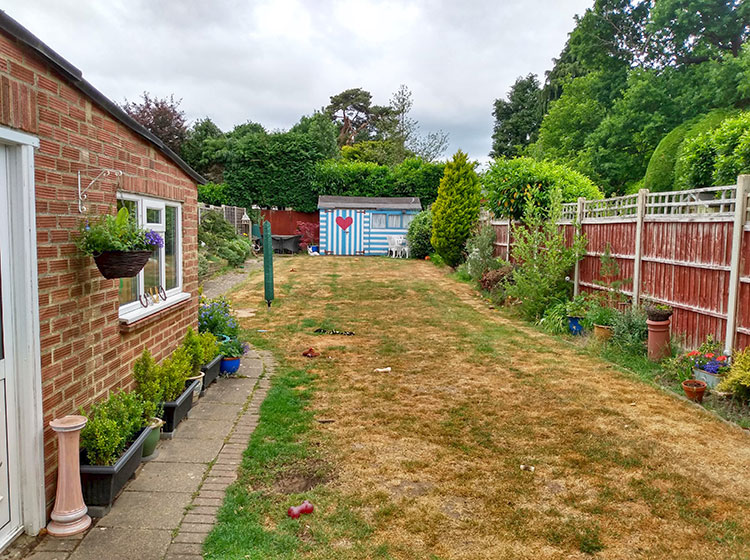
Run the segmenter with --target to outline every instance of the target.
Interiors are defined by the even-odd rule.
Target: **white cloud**
[[[271,129],[290,127],[303,116],[327,104],[330,96],[354,86],[372,91],[375,103],[385,104],[398,86],[405,83],[413,92],[413,117],[419,120],[423,131],[441,129],[451,134],[450,152],[461,147],[476,159],[485,159],[490,149],[493,100],[505,95],[517,76],[532,72],[542,75],[558,55],[573,24],[573,16],[589,7],[592,0],[467,0],[459,3],[452,0],[268,0],[249,2],[238,0],[182,0],[178,2],[147,0],[95,2],[91,0],[6,0],[5,11],[85,73],[86,79],[115,101],[137,98],[143,90],[162,97],[174,93],[191,120],[209,115],[223,130],[251,119]]]

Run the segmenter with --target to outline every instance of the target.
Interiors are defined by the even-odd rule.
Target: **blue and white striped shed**
[[[388,251],[387,236],[405,236],[409,225],[414,216],[421,211],[421,201],[415,197],[370,197],[320,196],[318,202],[320,221],[320,253],[328,255],[386,255]]]

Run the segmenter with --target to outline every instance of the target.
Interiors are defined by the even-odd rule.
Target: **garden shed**
[[[320,196],[318,202],[320,221],[320,253],[328,255],[386,255],[388,251],[388,236],[405,236],[412,218],[422,210],[420,199],[415,197],[361,197],[339,196]]]
[[[147,347],[158,361],[177,347],[189,326],[197,326],[198,287],[197,270],[197,183],[204,180],[162,142],[86,81],[79,70],[0,10],[0,317],[0,544],[0,550],[22,531],[35,535],[44,527],[55,496],[57,468],[56,438],[48,422],[87,407],[107,396],[109,391],[133,387],[132,362]],[[135,277],[109,281],[100,274],[90,257],[81,256],[74,243],[80,224],[88,218],[112,212],[126,206],[141,224],[161,234],[165,245],[153,251],[145,268]],[[144,308],[140,297],[150,289],[163,289],[164,299]]]

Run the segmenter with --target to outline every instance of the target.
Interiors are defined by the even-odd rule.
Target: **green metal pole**
[[[264,284],[265,300],[269,308],[274,298],[273,269],[273,254],[271,234],[271,223],[265,220],[264,227],[263,243],[264,267]]]

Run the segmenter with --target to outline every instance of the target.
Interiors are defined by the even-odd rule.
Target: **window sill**
[[[167,300],[155,305],[145,308],[139,309],[120,315],[120,332],[129,332],[141,326],[152,322],[161,312],[170,310],[179,305],[191,299],[191,293],[182,292],[167,298]]]

